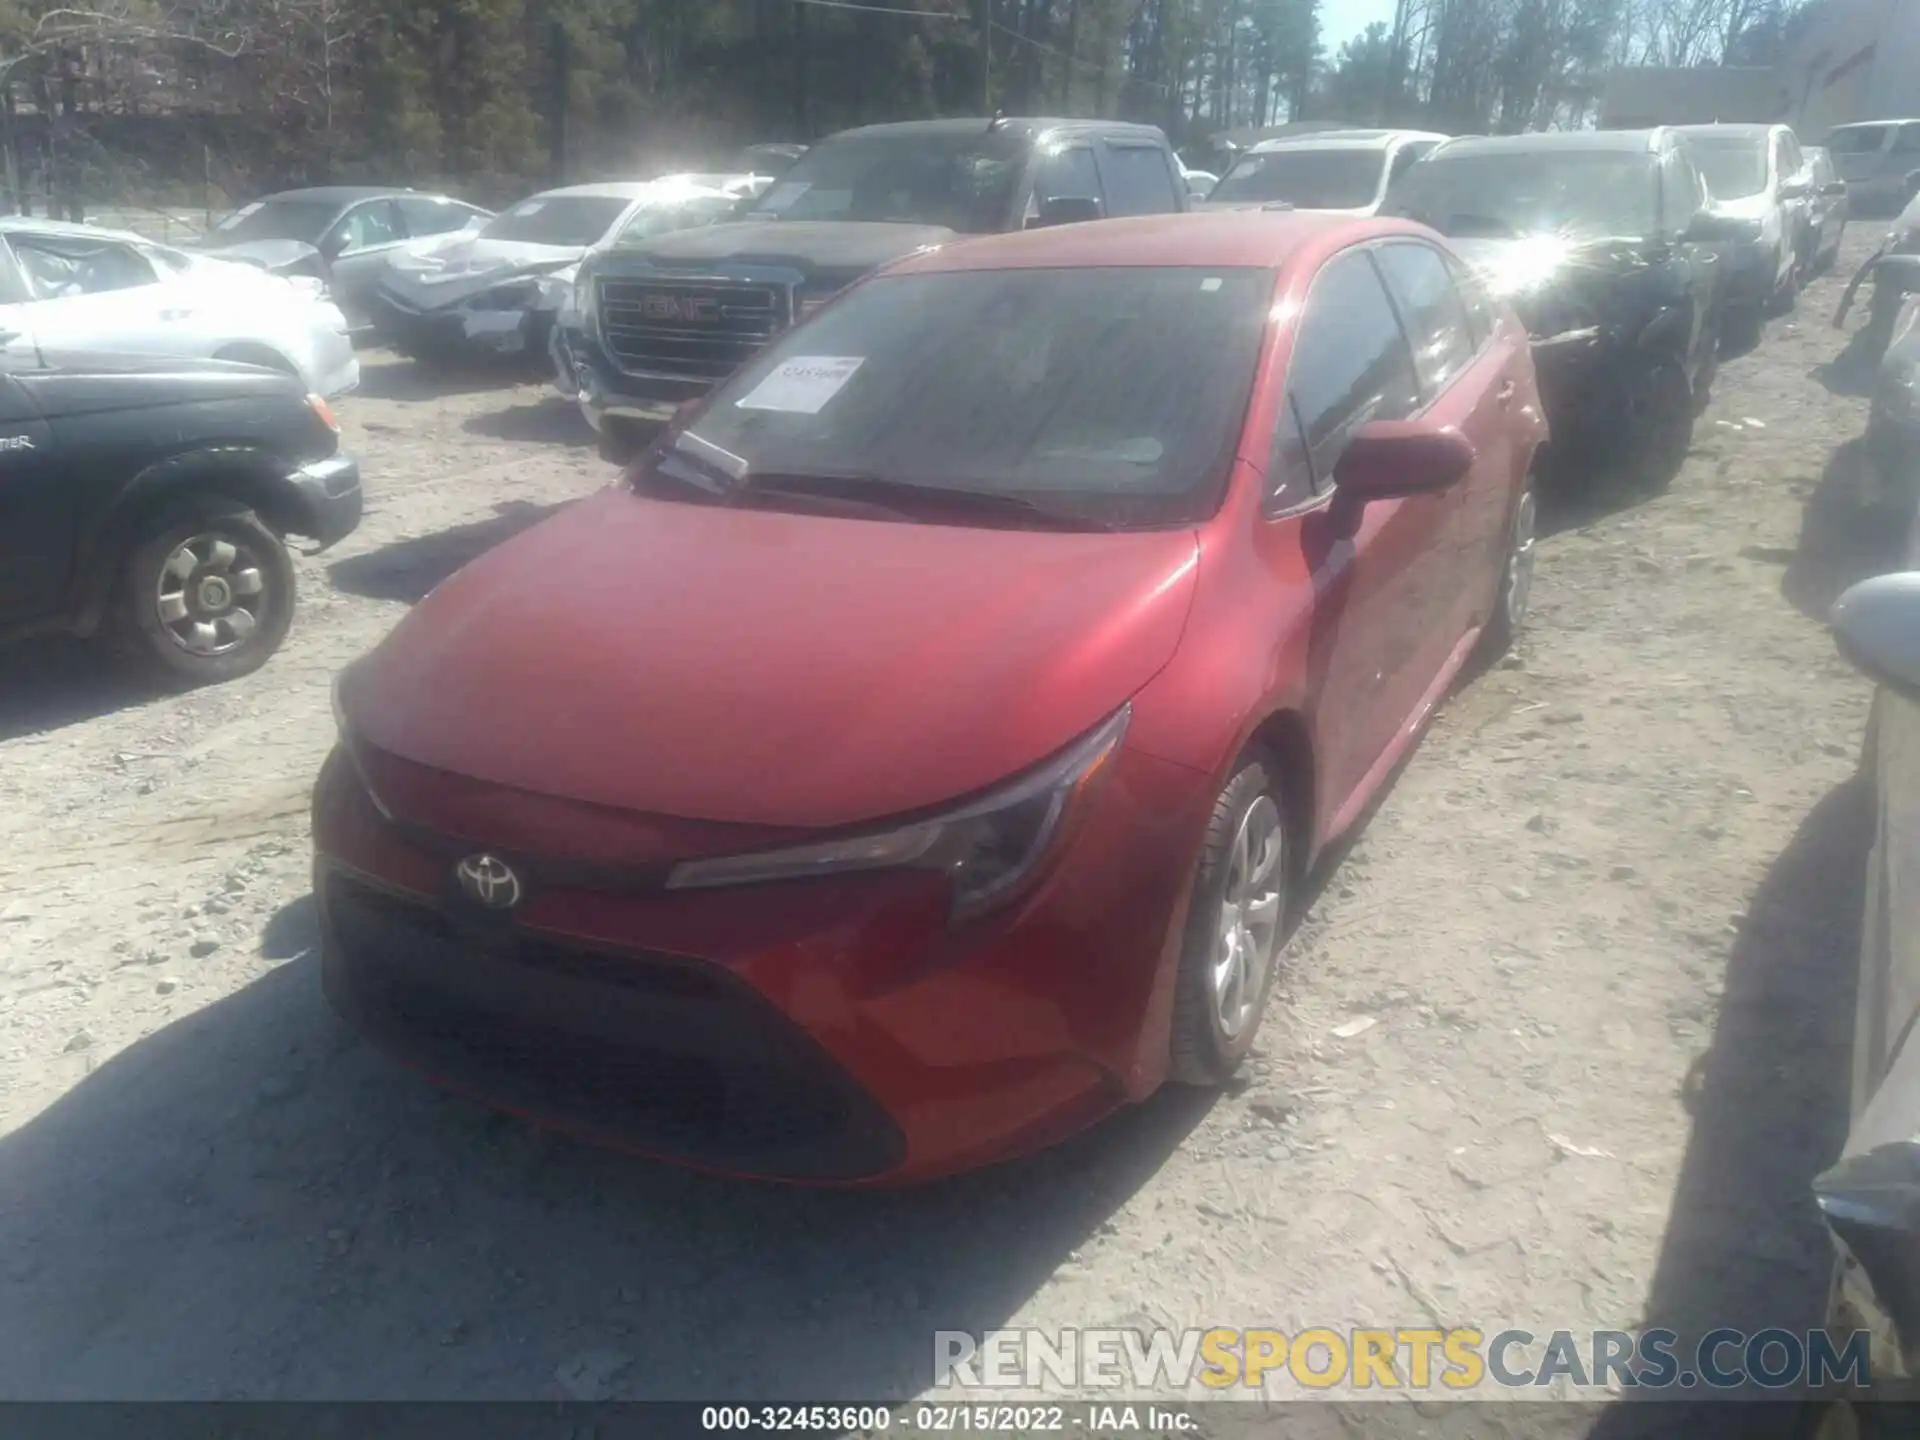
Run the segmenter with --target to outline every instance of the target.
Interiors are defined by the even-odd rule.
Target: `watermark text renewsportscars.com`
[[[978,1389],[1185,1392],[1196,1385],[1225,1397],[1278,1385],[1313,1391],[1427,1391],[1440,1394],[1498,1390],[1616,1391],[1669,1389],[1699,1393],[1754,1387],[1782,1390],[1833,1385],[1869,1385],[1869,1335],[1858,1332],[1716,1329],[1685,1345],[1674,1331],[1473,1329],[1315,1327],[1292,1333],[1258,1328],[1142,1332],[1130,1329],[939,1331],[934,1335],[934,1390]]]

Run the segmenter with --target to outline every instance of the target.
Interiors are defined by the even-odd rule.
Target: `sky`
[[[1320,13],[1322,37],[1328,61],[1334,61],[1343,43],[1361,34],[1373,21],[1381,21],[1391,26],[1395,12],[1395,0],[1322,0]]]

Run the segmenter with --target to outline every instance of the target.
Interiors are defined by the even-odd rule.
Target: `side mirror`
[[[1352,436],[1336,461],[1333,476],[1336,492],[1358,502],[1439,492],[1451,488],[1467,475],[1478,457],[1473,446],[1458,430],[1417,421],[1371,421],[1362,425]]]
[[[1914,697],[1920,697],[1920,572],[1908,571],[1882,575],[1857,583],[1841,595],[1830,616],[1838,648],[1845,657],[1875,681]]]
[[[1040,202],[1036,227],[1042,227],[1099,220],[1104,218],[1104,205],[1099,199],[1092,197],[1078,197],[1060,196]]]
[[[329,261],[337,259],[349,249],[346,234],[336,231],[323,236],[317,248],[322,255]]]
[[[1849,191],[1845,181],[1835,180],[1821,185],[1818,192],[1822,197],[1836,198],[1846,196]]]
[[[1785,201],[1799,200],[1810,197],[1814,189],[1808,180],[1795,179],[1782,184],[1779,189],[1779,198]]]
[[[1189,198],[1194,201],[1205,201],[1210,194],[1216,182],[1196,179],[1191,179],[1188,183]]]

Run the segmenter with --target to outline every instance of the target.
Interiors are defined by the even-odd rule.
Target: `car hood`
[[[589,246],[565,246],[464,236],[421,245],[396,256],[381,273],[381,287],[422,309],[456,303],[511,279],[527,276],[545,276],[572,269],[588,251]]]
[[[1643,237],[1599,237],[1577,240],[1548,235],[1532,235],[1513,238],[1450,238],[1449,245],[1475,270],[1489,290],[1512,305],[1535,337],[1585,326],[1633,319],[1621,302],[1631,296],[1650,268],[1649,241]]]
[[[1277,202],[1243,201],[1218,201],[1207,200],[1193,202],[1192,209],[1197,212],[1256,211],[1271,208],[1284,209],[1292,213],[1315,215],[1336,215],[1358,217],[1370,217],[1376,213],[1378,207],[1375,203],[1359,207],[1329,208],[1283,206]]]
[[[1752,195],[1730,199],[1715,198],[1711,207],[1715,214],[1733,219],[1766,221],[1776,213],[1778,206],[1771,193],[1763,190]]]
[[[295,377],[253,365],[223,361],[48,349],[40,352],[42,368],[10,372],[48,418],[114,412],[209,401],[231,401],[254,405],[275,400],[303,404],[304,385]]]
[[[846,283],[899,257],[959,239],[956,232],[942,227],[878,222],[738,221],[666,233],[636,247],[617,247],[599,253],[593,262],[597,274],[630,274],[656,269],[685,270],[727,265],[763,265],[795,270],[811,281]]]
[[[1060,533],[891,522],[675,503],[613,489],[576,505],[466,567],[431,594],[342,679],[340,705],[355,736],[408,762],[518,790],[688,820],[799,828],[859,824],[940,805],[993,785],[1049,755],[1122,705],[1168,662],[1186,622],[1198,556],[1191,531]]]

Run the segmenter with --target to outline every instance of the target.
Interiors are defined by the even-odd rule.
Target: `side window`
[[[476,214],[471,208],[441,197],[402,197],[395,202],[404,222],[406,235],[423,236],[441,234],[462,229]]]
[[[1899,127],[1892,146],[1894,152],[1904,154],[1912,154],[1920,151],[1920,124],[1910,123]]]
[[[37,245],[30,236],[15,240],[17,252],[37,299],[58,299],[115,292],[154,284],[158,277],[152,263],[132,247],[115,243],[102,243],[75,249],[72,242]]]
[[[1299,321],[1288,371],[1288,393],[1303,430],[1315,489],[1326,490],[1344,444],[1358,426],[1372,419],[1402,419],[1415,414],[1421,405],[1411,350],[1372,260],[1363,250],[1353,250],[1333,259],[1316,278]]]
[[[1667,232],[1676,232],[1686,227],[1702,204],[1697,174],[1683,155],[1669,154],[1663,158],[1659,171],[1661,190],[1662,225]]]
[[[1395,182],[1420,158],[1433,148],[1433,142],[1412,142],[1400,149],[1393,159],[1388,178],[1389,187]]]
[[[1316,493],[1314,474],[1304,429],[1294,395],[1290,391],[1284,398],[1276,425],[1274,440],[1266,472],[1266,491],[1264,507],[1268,514],[1276,514],[1312,499]]]
[[[1446,259],[1447,268],[1465,308],[1475,351],[1487,344],[1493,336],[1499,317],[1498,305],[1478,276],[1463,263],[1450,256]]]
[[[1804,154],[1796,138],[1790,131],[1781,137],[1789,176],[1797,176],[1805,169],[1806,163]]]
[[[1102,198],[1100,175],[1091,149],[1082,145],[1057,151],[1046,159],[1040,168],[1035,187],[1036,200],[1043,201],[1064,198]]]
[[[1168,154],[1157,146],[1108,142],[1105,147],[1105,171],[1108,195],[1108,214],[1114,217],[1172,212],[1180,209],[1179,194]]]
[[[341,236],[345,250],[350,251],[392,242],[401,238],[398,215],[393,202],[389,200],[376,200],[363,203],[353,208],[335,225],[335,233]]]
[[[1374,255],[1413,349],[1415,368],[1426,396],[1430,398],[1445,389],[1471,362],[1477,350],[1465,307],[1439,252],[1424,244],[1398,243],[1381,246]]]

